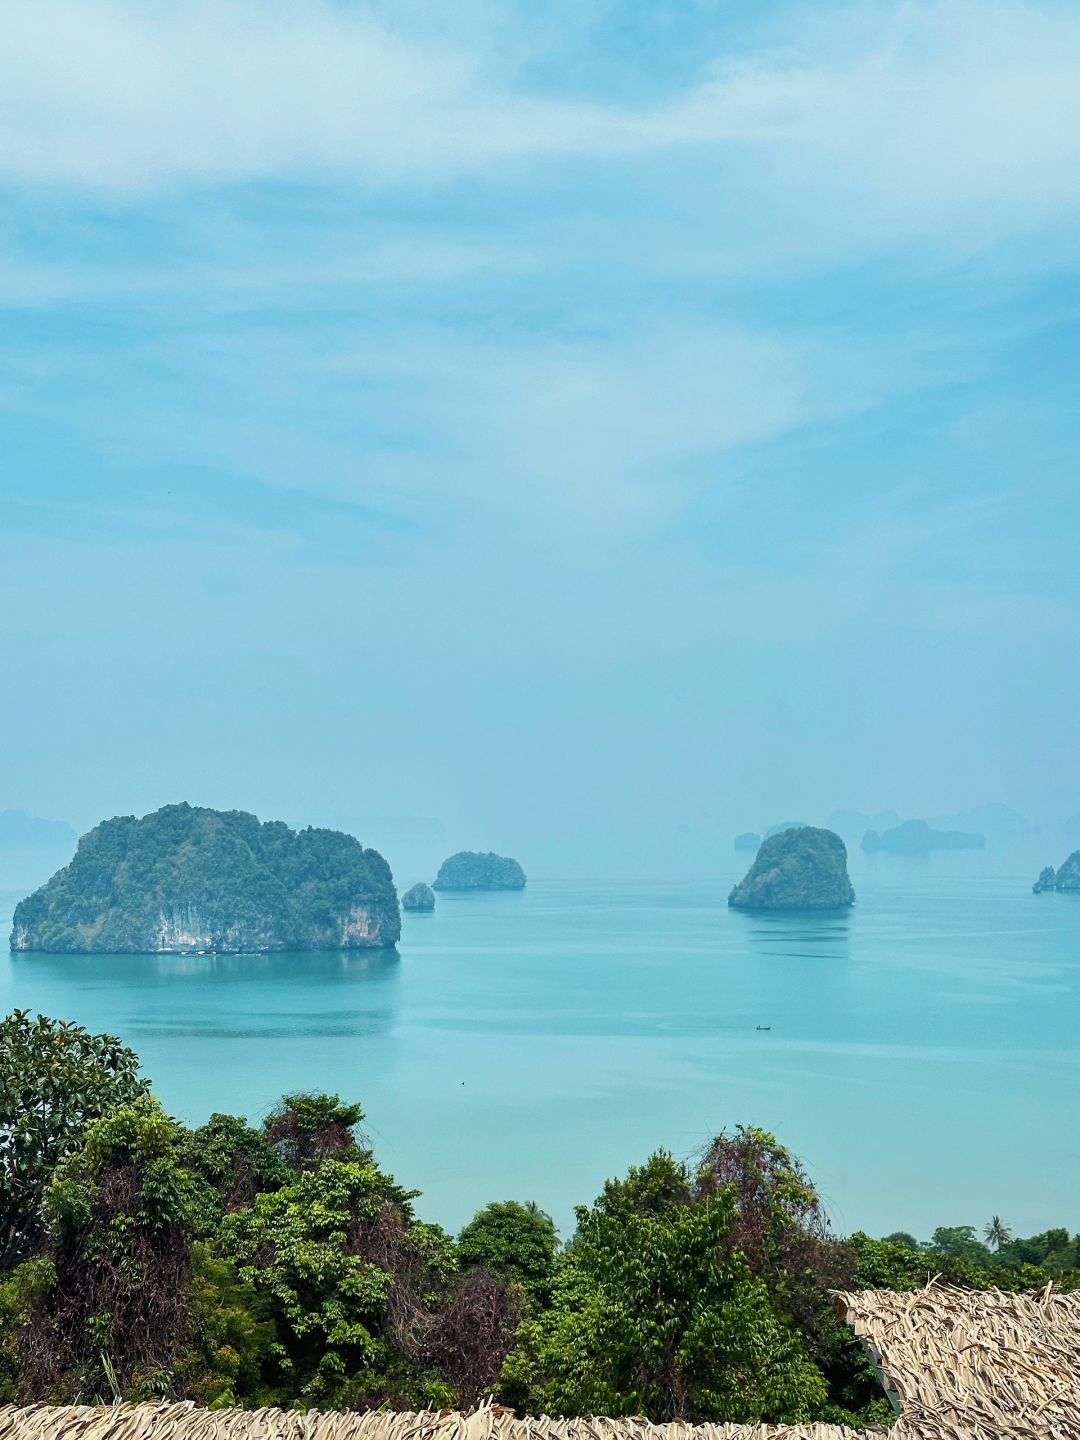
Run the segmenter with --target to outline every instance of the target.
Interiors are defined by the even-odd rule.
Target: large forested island
[[[391,947],[400,937],[400,911],[390,869],[383,857],[348,834],[326,829],[291,830],[283,821],[262,823],[250,813],[194,807],[186,803],[167,806],[145,817],[124,816],[102,822],[81,839],[74,859],[15,909],[11,946],[16,951],[151,953],[211,950],[223,953]]]
[[[434,890],[516,890],[525,888],[526,878],[523,869],[516,860],[489,852],[485,853],[463,851],[455,854],[443,861],[434,884]]]
[[[847,852],[843,840],[831,830],[808,826],[784,829],[764,840],[745,878],[731,892],[728,903],[731,907],[750,910],[827,909],[850,906],[856,897],[847,872]]]

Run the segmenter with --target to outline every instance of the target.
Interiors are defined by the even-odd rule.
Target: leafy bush
[[[621,1182],[609,1182],[593,1208],[578,1208],[578,1236],[557,1263],[552,1307],[537,1321],[523,1327],[523,1344],[507,1363],[507,1393],[529,1384],[525,1402],[530,1410],[561,1414],[647,1415],[656,1420],[798,1420],[809,1417],[826,1399],[824,1380],[806,1354],[799,1336],[774,1315],[766,1288],[729,1244],[737,1208],[728,1186],[697,1195],[688,1169],[661,1151]]]
[[[172,1366],[178,1345],[187,1339],[191,1325],[187,1290],[192,1268],[192,1241],[187,1225],[190,1182],[175,1160],[175,1127],[150,1096],[141,1096],[130,1106],[112,1112],[89,1126],[83,1150],[59,1163],[46,1194],[45,1210],[48,1222],[47,1275],[31,1298],[21,1337],[22,1388],[26,1396],[71,1399],[81,1395],[110,1396],[113,1392],[144,1398],[173,1389]]]
[[[16,1010],[0,1022],[0,1270],[28,1256],[40,1244],[43,1233],[42,1202],[51,1174],[61,1160],[81,1145],[86,1125],[118,1105],[129,1104],[148,1089],[148,1082],[138,1077],[139,1058],[111,1035],[92,1035],[81,1027]]]
[[[558,1247],[557,1233],[551,1217],[534,1205],[508,1201],[491,1203],[479,1212],[461,1231],[458,1238],[458,1256],[462,1266],[483,1268],[501,1280],[521,1285],[532,1300],[543,1307],[548,1301],[555,1257]]]

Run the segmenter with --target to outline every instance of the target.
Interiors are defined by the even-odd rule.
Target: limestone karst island
[[[401,907],[403,911],[428,912],[435,910],[436,898],[431,886],[424,882],[418,882],[401,895]]]
[[[886,851],[898,854],[923,855],[942,850],[975,850],[985,848],[986,840],[983,835],[971,832],[935,829],[922,819],[912,819],[880,833],[873,829],[867,829],[860,846],[866,852]]]
[[[393,947],[401,934],[398,902],[389,866],[382,856],[349,835],[328,829],[291,830],[284,822],[263,822],[242,811],[220,811],[183,804],[169,805],[141,818],[126,816],[105,821],[81,838],[73,860],[15,908],[11,941],[12,950],[93,953],[314,951]]]
[[[1032,888],[1036,894],[1046,891],[1071,892],[1080,892],[1080,850],[1072,852],[1056,871],[1052,866],[1044,867]]]
[[[751,910],[809,910],[847,907],[854,903],[855,895],[847,870],[847,851],[843,840],[830,830],[809,826],[798,826],[781,830],[765,839],[744,879],[731,892],[727,903],[733,908]]]
[[[462,851],[451,856],[442,863],[434,884],[435,891],[471,890],[486,891],[523,889],[526,884],[525,872],[516,860],[489,852],[485,853]]]

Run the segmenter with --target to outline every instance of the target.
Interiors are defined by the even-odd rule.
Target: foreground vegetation
[[[150,1094],[134,1054],[113,1038],[17,1012],[0,1023],[0,1401],[186,1397],[203,1404],[415,1408],[470,1405],[489,1393],[524,1413],[646,1415],[654,1419],[883,1421],[892,1415],[860,1350],[831,1312],[828,1288],[915,1288],[933,1274],[975,1287],[1080,1283],[1080,1238],[1060,1229],[1018,1240],[996,1216],[982,1238],[969,1226],[938,1229],[925,1245],[906,1235],[833,1237],[816,1194],[796,1161],[771,1135],[749,1128],[719,1137],[693,1165],[659,1151],[577,1211],[577,1233],[561,1247],[550,1219],[532,1204],[489,1204],[455,1237],[416,1218],[410,1193],[382,1170],[362,1137],[362,1109],[327,1095],[287,1095],[260,1128],[221,1113],[193,1131],[169,1118]]]

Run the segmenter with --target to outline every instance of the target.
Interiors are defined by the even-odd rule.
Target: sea
[[[928,857],[853,856],[857,904],[845,912],[754,915],[728,910],[725,896],[745,857],[735,857],[727,875],[677,882],[532,879],[523,892],[439,896],[434,914],[406,914],[398,951],[247,956],[80,956],[0,953],[0,1012],[20,1007],[115,1034],[137,1051],[164,1107],[190,1125],[218,1110],[261,1118],[284,1091],[320,1089],[363,1104],[366,1132],[380,1162],[420,1195],[417,1213],[455,1230],[488,1200],[534,1200],[572,1234],[575,1205],[591,1202],[604,1182],[661,1148],[692,1158],[717,1134],[741,1123],[767,1128],[801,1158],[839,1233],[908,1231],[926,1239],[937,1225],[984,1224],[993,1213],[1024,1235],[1058,1224],[1080,1230],[1080,895],[1031,894],[1034,861],[1001,861],[989,851]],[[0,897],[0,924],[7,933],[16,895]]]

